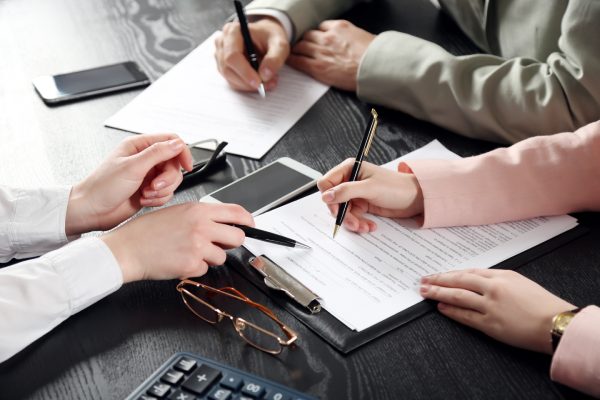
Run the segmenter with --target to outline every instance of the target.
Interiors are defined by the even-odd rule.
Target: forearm
[[[122,282],[121,270],[108,247],[97,237],[78,240],[58,250],[49,253],[37,259],[27,261],[0,269],[0,316],[0,362],[9,358],[74,314],[78,312],[119,288]]]
[[[587,210],[600,210],[600,123],[596,122],[588,125],[573,133],[566,133],[529,139],[507,148],[498,149],[478,156],[449,161],[445,160],[409,161],[403,163],[415,174],[423,192],[424,202],[424,227],[431,227],[485,224]]]
[[[600,118],[600,86],[595,78],[600,71],[597,60],[590,54],[583,58],[567,45],[566,53],[554,53],[544,62],[520,58],[507,60],[500,57],[482,54],[457,57],[431,42],[399,32],[386,32],[379,35],[370,45],[361,62],[358,74],[358,96],[363,100],[403,111],[417,118],[430,121],[448,129],[467,136],[505,143],[513,143],[535,135],[572,131],[578,127]],[[600,32],[596,26],[591,31]]]
[[[324,20],[337,17],[341,14],[360,2],[370,0],[254,0],[245,8],[249,10],[260,9],[274,9],[285,13],[290,19],[294,27],[293,38],[292,42],[298,40],[306,30],[315,28]]]

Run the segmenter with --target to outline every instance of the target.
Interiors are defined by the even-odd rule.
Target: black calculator
[[[179,400],[197,400],[201,399],[224,400],[316,400],[316,397],[309,396],[277,383],[208,359],[189,353],[176,353],[132,393],[125,400],[154,400],[158,399]]]

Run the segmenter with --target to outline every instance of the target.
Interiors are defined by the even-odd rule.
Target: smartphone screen
[[[44,101],[52,103],[100,94],[149,84],[149,79],[133,61],[116,64],[74,72],[49,76],[40,77],[34,80],[34,85]]]
[[[252,213],[285,197],[289,197],[290,194],[308,184],[314,182],[315,178],[308,176],[289,167],[281,163],[275,162],[256,172],[248,175],[232,184],[212,193],[210,196],[224,203],[235,203],[239,204]]]

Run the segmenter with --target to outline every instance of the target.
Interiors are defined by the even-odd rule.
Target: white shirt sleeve
[[[121,270],[111,251],[101,239],[94,237],[77,240],[61,248],[36,259],[26,261],[0,269],[0,362],[9,358],[74,314],[78,312],[118,289],[122,284],[122,275]]]
[[[0,185],[0,262],[6,262],[14,258],[25,258],[37,256],[60,247],[68,242],[65,232],[65,223],[70,187],[45,188],[41,189],[15,189]]]
[[[266,8],[256,8],[258,9],[245,10],[246,15],[250,18],[248,19],[252,21],[252,17],[257,17],[266,16],[271,17],[275,19],[280,22],[284,29],[288,38],[288,42],[291,42],[293,38],[293,25],[289,17],[283,12],[278,10]]]

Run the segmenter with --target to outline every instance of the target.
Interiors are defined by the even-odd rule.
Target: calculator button
[[[233,400],[255,400],[254,398],[243,395],[238,395],[238,397],[234,397],[236,398]]]
[[[183,379],[184,375],[182,372],[172,370],[168,370],[161,378],[161,380],[167,383],[171,384],[176,385]]]
[[[198,367],[182,385],[183,388],[198,394],[202,394],[208,387],[212,385],[214,381],[221,377],[221,372],[217,370],[206,365],[202,365]]]
[[[290,397],[280,391],[270,390],[267,394],[264,399],[267,400],[290,400]]]
[[[143,394],[144,395],[142,395],[137,399],[140,400],[156,400],[156,398],[155,397]]]
[[[228,400],[231,398],[232,392],[229,390],[223,388],[215,387],[209,395],[208,399],[213,400]]]
[[[183,372],[188,373],[192,371],[196,366],[196,361],[193,360],[188,358],[183,357],[181,358],[180,358],[178,362],[174,365],[175,369],[179,370]]]
[[[234,391],[238,391],[243,384],[242,378],[235,376],[231,375],[227,375],[221,382],[221,385]]]
[[[171,388],[171,386],[166,384],[157,382],[158,383],[153,384],[148,391],[147,394],[160,398],[162,398],[168,393]]]
[[[242,393],[248,396],[255,398],[260,398],[264,391],[264,389],[262,386],[255,383],[250,382],[243,386]]]
[[[192,394],[184,392],[179,389],[174,392],[168,397],[168,400],[194,400],[196,399]]]

